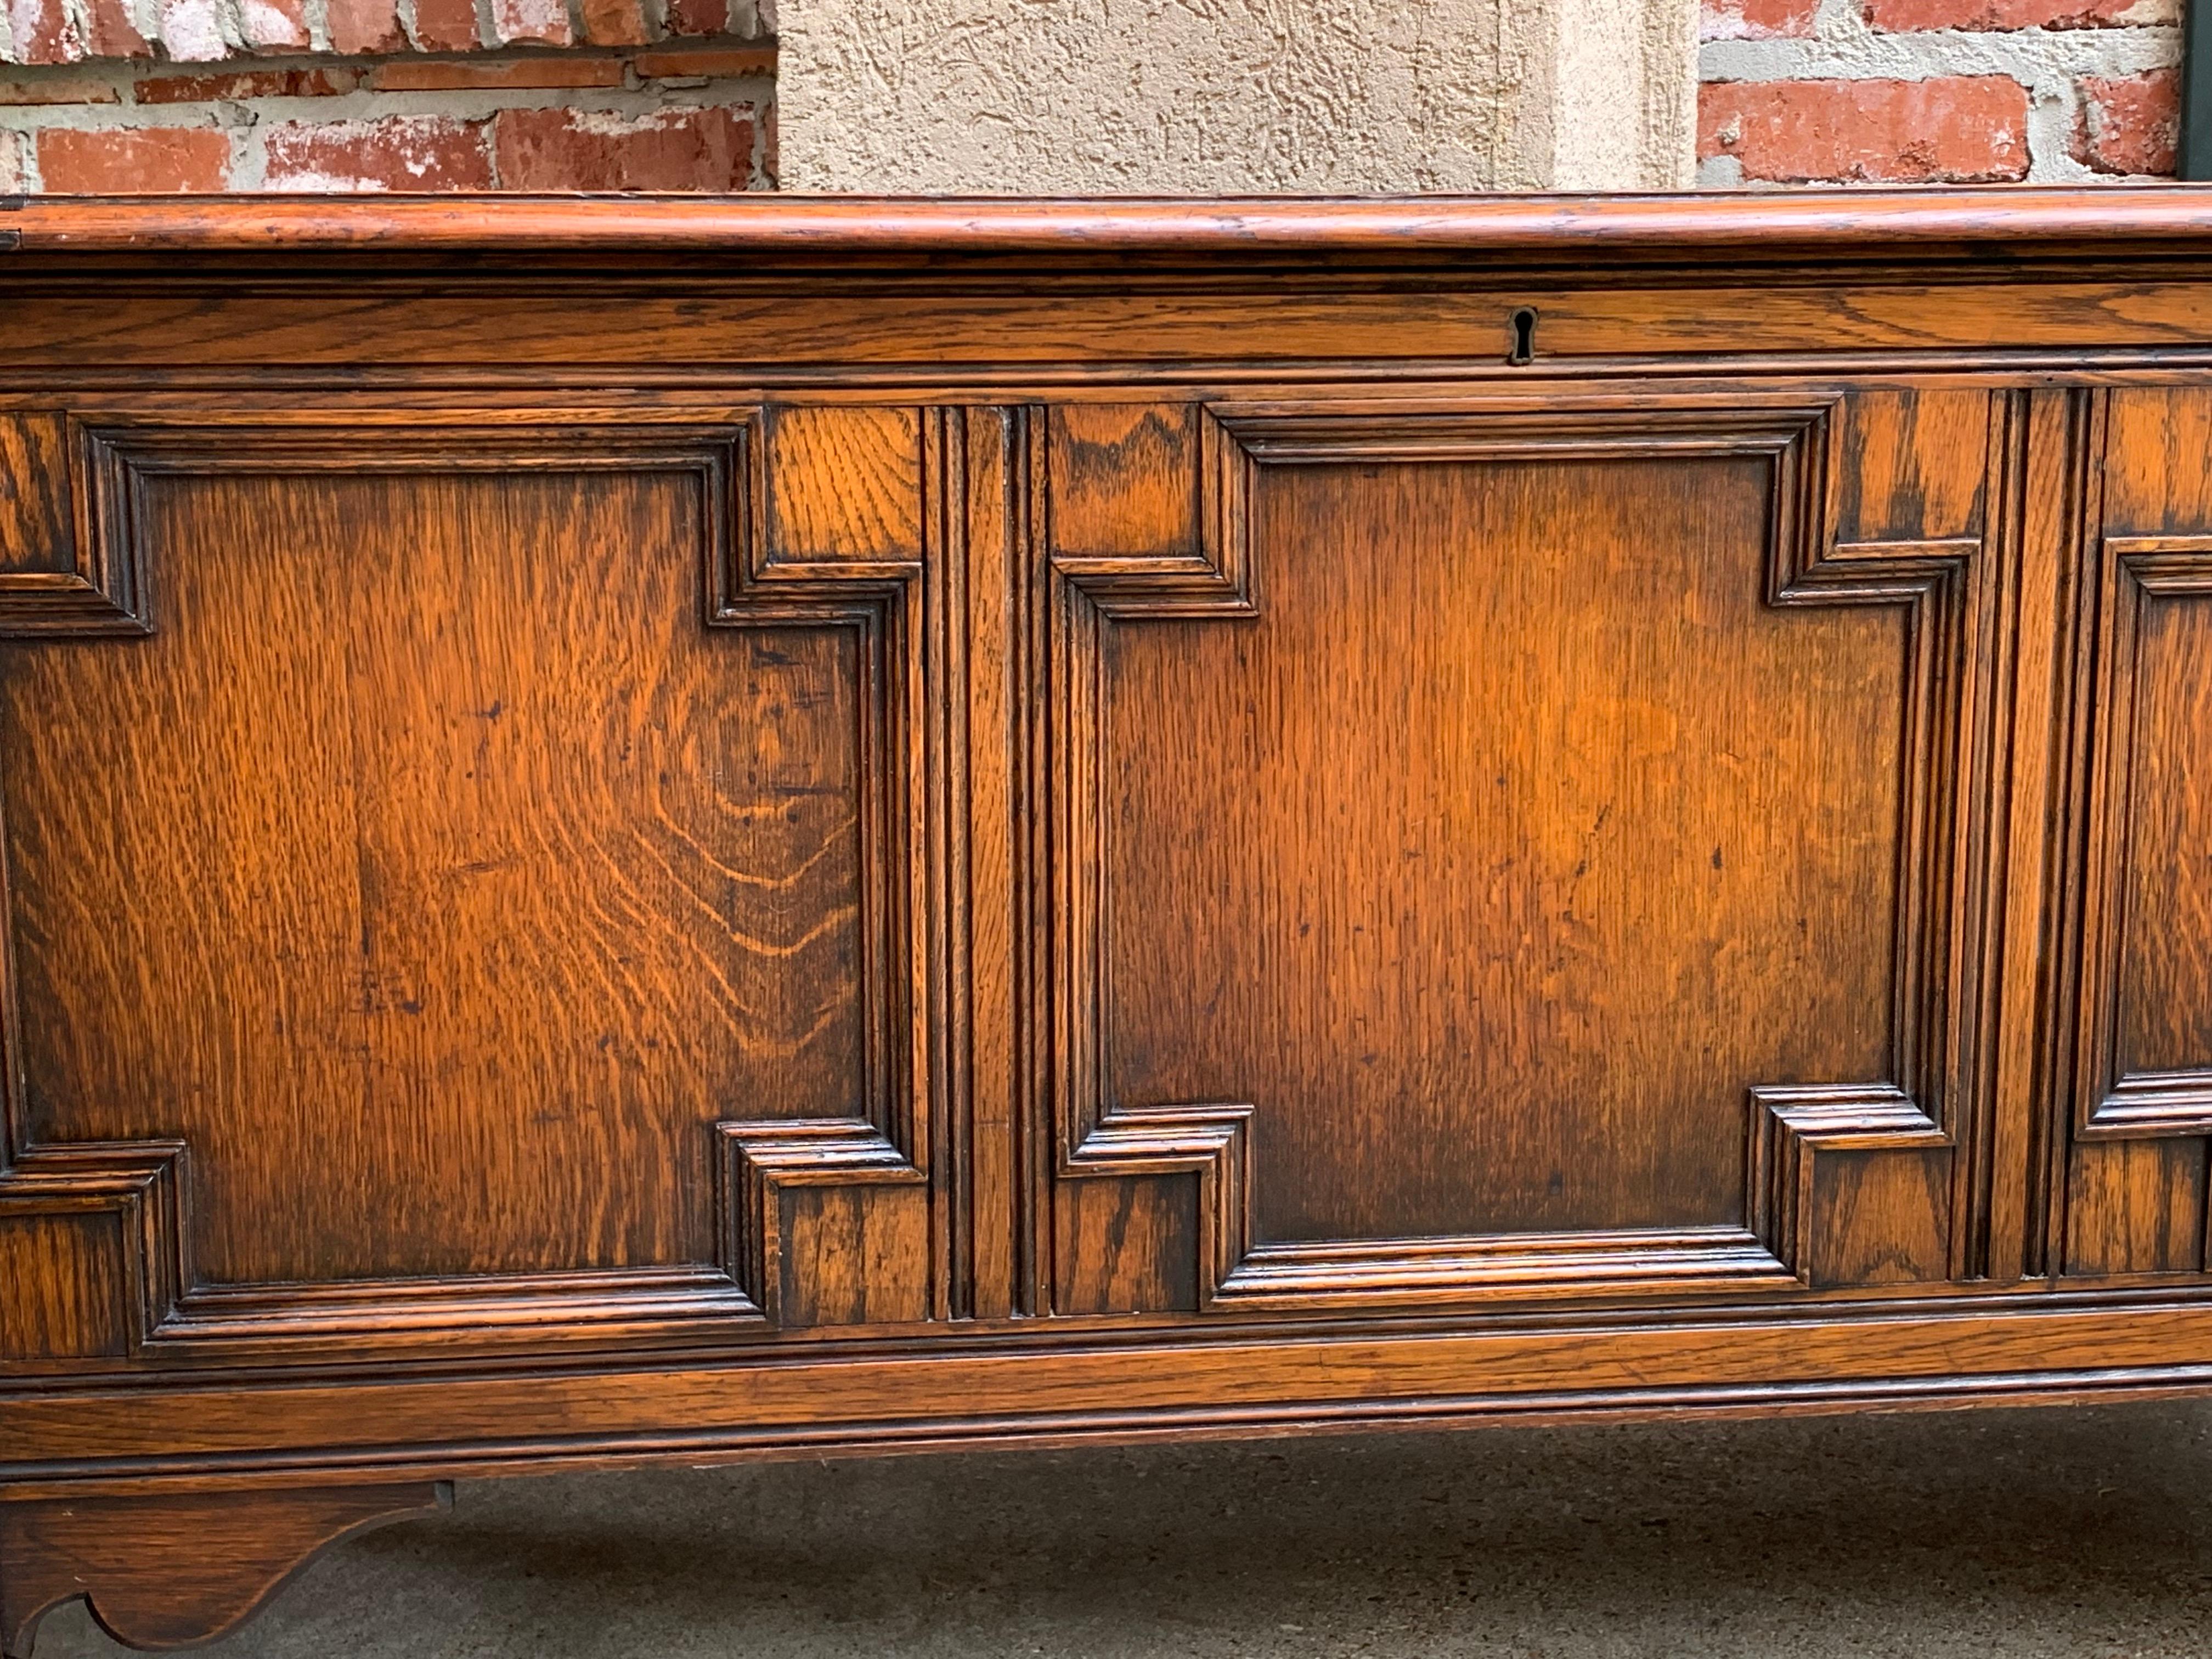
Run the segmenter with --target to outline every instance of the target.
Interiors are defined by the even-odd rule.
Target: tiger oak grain
[[[1611,1415],[1889,1408],[2212,1390],[2212,196],[2179,189],[1601,200],[1222,204],[402,199],[22,203],[0,228],[0,1648],[74,1595],[125,1642],[176,1646],[231,1630],[330,1539],[436,1505],[449,1479],[634,1463]]]

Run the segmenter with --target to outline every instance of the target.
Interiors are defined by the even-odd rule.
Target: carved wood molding
[[[0,1362],[13,1366],[120,1360],[138,1358],[173,1312],[191,1279],[187,1235],[183,1223],[185,1147],[177,1140],[53,1145],[21,1152],[0,1174]]]
[[[1751,1091],[1753,1109],[1747,1207],[1753,1235],[1806,1285],[1850,1282],[1868,1275],[1821,1270],[1819,1188],[1815,1186],[1822,1159],[1853,1153],[1929,1152],[1944,1165],[1923,1190],[1941,1208],[1942,1243],[1948,1244],[1948,1159],[1954,1140],[1912,1097],[1892,1086],[1839,1085],[1757,1086]],[[1908,1279],[1927,1276],[1927,1263],[1902,1257],[1887,1265],[1892,1276]]]
[[[136,635],[151,631],[135,522],[136,504],[126,463],[98,434],[87,433],[64,413],[0,416],[0,639],[77,638]]]
[[[702,1266],[374,1279],[323,1283],[194,1286],[154,1332],[140,1356],[149,1362],[198,1364],[363,1353],[383,1355],[556,1345],[696,1340],[763,1328],[763,1311],[722,1263]]]
[[[1969,683],[1975,618],[1970,612],[1969,574],[1983,544],[1978,538],[1858,544],[1830,542],[1817,520],[1776,540],[1768,599],[1776,607],[1900,606],[1907,617],[1889,1077],[1878,1084],[1755,1087],[1747,1211],[1767,1246],[1806,1284],[1942,1278],[1962,1242],[1954,1224],[1948,1161],[1957,1142],[1951,1115],[1965,1064],[1965,1037],[1951,1000],[1963,951],[1976,949],[1967,874],[1973,866],[1961,804],[1987,792],[1985,751],[1972,722],[1994,719],[1987,695]],[[1921,1252],[1899,1250],[1849,1272],[1814,1258],[1816,1184],[1822,1159],[1831,1154],[1899,1153],[1894,1171],[1932,1211]],[[1938,1249],[1942,1261],[1906,1259]]]
[[[716,1169],[722,1192],[717,1208],[727,1219],[728,1272],[773,1325],[914,1321],[929,1317],[928,1284],[886,1269],[884,1251],[926,1263],[929,1177],[874,1124],[864,1120],[834,1119],[726,1123],[718,1126],[725,1152]],[[854,1218],[849,1232],[872,1228],[886,1236],[878,1249],[854,1250],[846,1260],[802,1258],[807,1230],[787,1200],[810,1189],[833,1189],[868,1195],[871,1215]],[[802,1282],[801,1273],[817,1276],[842,1269],[853,1277],[841,1288],[850,1318],[827,1322],[819,1316],[820,1286]],[[799,1316],[801,1297],[806,1297],[806,1316]]]
[[[718,1124],[718,1225],[732,1275],[771,1326],[902,1322],[932,1318],[948,1304],[942,1251],[930,1231],[933,1060],[944,997],[931,994],[939,977],[955,973],[942,906],[930,903],[931,862],[946,849],[929,847],[922,822],[931,784],[929,716],[945,694],[932,691],[945,667],[928,659],[922,574],[945,538],[948,425],[944,410],[901,406],[822,405],[763,408],[749,424],[748,526],[709,600],[712,623],[731,627],[829,623],[860,629],[863,666],[860,803],[868,1118],[729,1121]],[[839,1212],[805,1213],[805,1198],[842,1192]]]
[[[1116,441],[1095,445],[1106,468],[1133,453],[1152,475],[1143,481],[1166,501],[1142,512],[1159,532],[1126,556],[1104,550],[1126,532],[1127,514],[1108,514],[1098,534],[1079,534],[1049,509],[1044,544],[1054,590],[1049,672],[1052,684],[1051,895],[1048,910],[1061,936],[1055,939],[1053,1034],[1063,1143],[1056,1172],[1066,1180],[1193,1174],[1199,1179],[1199,1301],[1207,1307],[1252,1248],[1248,1130],[1254,1108],[1240,1103],[1120,1108],[1102,1099],[1103,902],[1098,752],[1103,732],[1103,632],[1111,621],[1140,617],[1236,617],[1254,616],[1246,509],[1251,457],[1210,413],[1193,409],[1164,413],[1136,406],[1107,411]],[[1048,503],[1081,455],[1065,411],[1038,411],[1033,418],[1047,437],[1041,459],[1052,475]]]
[[[1151,474],[1142,484],[1169,499],[1150,504],[1148,532],[1135,551],[1111,550],[1134,526],[1111,520],[1077,536],[1065,509],[1057,510],[1048,534],[1051,567],[1057,578],[1085,597],[1101,617],[1200,618],[1255,615],[1247,510],[1254,455],[1210,410],[1182,410],[1180,423],[1152,406],[1107,406],[1108,416],[1134,422],[1114,444],[1080,445],[1067,430],[1082,415],[1096,418],[1101,410],[1039,411],[1050,429],[1047,465],[1065,468],[1086,459],[1085,449],[1097,451],[1093,465],[1109,469],[1130,455]]]
[[[1686,1292],[1775,1287],[1788,1281],[1759,1235],[1741,1226],[1717,1225],[1264,1244],[1248,1254],[1218,1287],[1208,1305],[1257,1310],[1307,1308],[1334,1310],[1366,1299],[1382,1306],[1459,1303],[1488,1294],[1527,1300],[1674,1289]]]
[[[1060,1170],[1063,1176],[1127,1178],[1167,1175],[1195,1175],[1199,1187],[1197,1211],[1200,1306],[1206,1309],[1218,1303],[1253,1255],[1250,1139],[1254,1107],[1238,1103],[1110,1109],[1102,1114],[1067,1156]]]
[[[1053,623],[1050,904],[1054,932],[1053,1073],[1060,1081],[1060,1178],[1079,1181],[1197,1173],[1200,1308],[1339,1310],[1499,1296],[1668,1291],[1942,1277],[1962,1241],[1953,1222],[1950,1101],[1963,1059],[1948,990],[1968,936],[1961,797],[1984,787],[1969,722],[1988,715],[1965,688],[1971,629],[1969,574],[1981,538],[1838,544],[1832,539],[1829,469],[1837,439],[1828,400],[1758,396],[1531,404],[1216,404],[1182,411],[1130,406],[1082,410],[1042,449],[1054,499],[1077,504],[1077,535],[1048,527]],[[1626,1231],[1278,1243],[1253,1237],[1250,1162],[1255,1104],[1121,1103],[1104,1098],[1106,895],[1103,892],[1103,633],[1117,620],[1252,617],[1264,607],[1266,576],[1249,548],[1249,501],[1260,466],[1595,458],[1755,457],[1771,465],[1767,599],[1773,606],[1898,605],[1908,613],[1891,1076],[1875,1083],[1753,1087],[1747,1103],[1746,1224]],[[1815,1261],[1808,1232],[1821,1170],[1866,1192],[1865,1154],[1881,1154],[1875,1211],[1904,1206],[1907,1236],[1849,1262]],[[1198,471],[1190,509],[1178,516],[1172,480],[1183,465]],[[1121,558],[1099,544],[1133,528],[1139,549]],[[1131,480],[1118,500],[1098,481],[1118,465]]]
[[[804,1122],[737,1117],[714,1124],[716,1261],[642,1268],[303,1285],[196,1286],[184,1273],[131,1341],[131,1358],[180,1361],[658,1340],[710,1340],[768,1329],[791,1306],[785,1255],[793,1236],[817,1224],[778,1197],[788,1188],[848,1186],[908,1213],[927,1186],[927,1127],[912,1006],[922,912],[914,805],[921,776],[921,651],[915,603],[923,562],[922,433],[942,423],[912,409],[781,409],[734,408],[720,418],[554,421],[542,415],[476,424],[451,415],[392,413],[374,441],[304,415],[246,414],[67,424],[79,473],[78,548],[89,569],[131,573],[131,626],[60,627],[51,607],[10,629],[10,591],[0,573],[0,634],[149,632],[137,506],[147,481],[161,475],[650,471],[689,475],[699,490],[701,623],[708,628],[823,627],[853,630],[861,667],[860,825],[868,1118],[839,1127],[848,1141],[873,1139],[857,1161]],[[88,1148],[33,1148],[0,1182],[0,1217],[21,1178]],[[807,1297],[805,1322],[842,1322],[834,1301]]]
[[[2142,760],[2138,736],[2144,618],[2158,605],[2212,599],[2212,535],[2106,536],[2096,544],[2094,665],[2087,690],[2090,752],[2084,876],[2076,945],[2080,954],[2078,1012],[2073,1038],[2076,1053],[2075,1139],[2106,1140],[2212,1135],[2212,1066],[2164,1070],[2129,1070],[2121,1054],[2122,971],[2130,927],[2149,920],[2130,915],[2125,884],[2131,861],[2137,776]]]

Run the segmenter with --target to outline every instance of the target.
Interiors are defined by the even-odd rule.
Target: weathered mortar
[[[2063,182],[2171,173],[2179,112],[2179,0],[1706,0],[1703,25],[1699,183],[1711,185],[1814,180],[1948,181],[1975,179]],[[2017,112],[2016,143],[1998,143],[1996,107]],[[1745,156],[1745,123],[1765,130],[1762,157]],[[1939,135],[1954,139],[1939,161],[1935,153]]]

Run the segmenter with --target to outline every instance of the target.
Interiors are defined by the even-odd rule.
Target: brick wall
[[[1703,0],[1698,147],[1700,182],[1714,185],[1856,182],[2091,181],[2172,175],[2179,128],[2179,0]]]
[[[773,0],[0,0],[0,191],[475,189],[720,191],[775,187]],[[1705,185],[2122,179],[2172,173],[2178,124],[2179,0],[1703,0],[1698,153]]]
[[[0,193],[290,190],[544,190],[737,191],[774,187],[774,21],[757,0],[0,0]]]

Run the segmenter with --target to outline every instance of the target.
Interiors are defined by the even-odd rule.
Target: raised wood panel
[[[2093,677],[2086,688],[2090,742],[2081,1008],[2083,1133],[2203,1135],[2212,1129],[2212,870],[2203,853],[2212,839],[2212,487],[2203,459],[2212,441],[2212,398],[2196,389],[2111,393],[2106,419],[2102,538],[2095,553]]]
[[[1814,1164],[1811,1210],[1797,1259],[1803,1280],[1814,1287],[1923,1284],[1948,1277],[1953,1228],[1954,1184],[1949,1150],[1934,1146],[1935,1135],[1922,1129],[1927,1146],[1917,1154],[1899,1152],[1902,1136],[1883,1136],[1867,1151],[1826,1145]]]
[[[2091,837],[2083,928],[2087,959],[2082,989],[2085,1133],[2200,1135],[2212,1130],[2212,872],[2204,852],[2212,842],[2212,536],[2107,537],[2100,545],[2097,668],[2092,695]]]
[[[2143,561],[2133,574],[2146,599],[2137,618],[2134,793],[2127,850],[2126,911],[2142,922],[2129,931],[2118,991],[2122,1017],[2117,1048],[2130,1072],[2197,1075],[2207,1115],[2212,1115],[2212,537],[2205,537],[2161,570]]]
[[[1755,1085],[1748,1206],[1753,1230],[1812,1287],[1932,1280],[1948,1276],[1953,1243],[1952,1139],[1921,1105],[1902,1090],[1887,1087]]]
[[[2212,1133],[2212,869],[2203,853],[2212,842],[2212,491],[2203,459],[2212,436],[2212,398],[2195,387],[2118,389],[2100,398],[2098,493],[2087,550],[2085,643],[2075,672],[2079,764],[2070,810],[2078,823],[2079,884],[2066,915],[2076,997],[2063,1028],[2071,1042],[2073,1146],[2065,1170],[2064,1269],[2070,1273],[2197,1273],[2205,1267],[2208,1135]]]
[[[1808,674],[1795,629],[1770,628],[1763,662],[1715,660],[1762,606],[1755,575],[1768,509],[1760,463],[1596,463],[1267,468],[1253,532],[1262,616],[1251,628],[1119,624],[1107,637],[1104,696],[1106,1095],[1131,1104],[1219,1097],[1254,1103],[1255,1224],[1265,1239],[1298,1241],[1707,1225],[1740,1211],[1744,1088],[1766,1078],[1880,1075],[1889,944],[1858,924],[1890,908],[1896,775],[1894,640],[1853,653],[1852,620],[1815,630]],[[1838,710],[1745,755],[1749,799],[1708,805],[1681,787],[1680,769],[1741,732],[1753,744],[1774,726],[1774,704],[1823,672],[1804,701]],[[1713,576],[1680,601],[1698,659],[1677,664],[1647,629],[1675,563]],[[1693,1073],[1669,1037],[1704,1048],[1715,1026],[1759,1025],[1770,1048]],[[1776,999],[1765,1018],[1711,1001],[1741,993],[1706,967],[1733,950]],[[1801,771],[1838,782],[1812,815],[1860,833],[1811,840],[1790,810]],[[1816,860],[1801,890],[1832,895],[1836,907],[1808,919],[1770,874],[1779,855]],[[1632,939],[1660,956],[1650,975],[1622,980]],[[1176,948],[1162,952],[1150,919],[1175,918]],[[1849,751],[1801,757],[1831,732]]]
[[[36,1145],[181,1137],[198,1160],[190,1226],[199,1278],[159,1334],[161,1352],[301,1341],[613,1340],[633,1329],[702,1335],[774,1319],[787,1302],[782,1242],[816,1261],[805,1223],[778,1224],[783,1165],[750,1182],[724,1178],[721,1146],[788,1119],[871,1141],[872,1167],[807,1169],[793,1179],[899,1186],[900,1237],[926,1178],[890,1138],[914,1136],[906,1004],[908,636],[899,583],[799,570],[747,577],[745,427],[606,434],[604,441],[444,428],[396,434],[371,459],[335,435],[292,431],[94,434],[128,500],[134,553],[161,573],[155,637],[122,650],[18,649],[0,665],[0,715],[23,1081],[18,1132]],[[808,1292],[793,1305],[808,1320],[849,1316],[837,1294]]]
[[[1724,1285],[1875,1283],[1948,1277],[1958,1243],[1948,1099],[1964,1086],[1952,984],[1976,937],[1961,799],[1975,790],[1969,648],[1981,486],[1954,477],[1987,455],[1991,404],[1973,394],[1928,418],[1942,438],[1917,483],[1865,431],[1913,428],[1911,404],[1887,398],[1872,416],[1719,405],[1370,411],[1224,405],[1203,419],[1200,557],[1151,539],[1127,560],[1068,546],[1064,494],[1085,535],[1113,523],[1094,446],[1066,490],[1053,471],[1054,566],[1071,592],[1060,619],[1054,875],[1066,1144],[1054,1234],[1062,1300],[1164,1254],[1130,1243],[1131,1209],[1085,1191],[1098,1180],[1196,1180],[1197,1299],[1158,1305],[1253,1308]],[[1858,512],[1887,539],[1833,543],[1830,467],[1883,469]],[[1178,431],[1178,411],[1096,416],[1102,430]],[[1159,495],[1160,447],[1128,441],[1143,499]]]
[[[933,1306],[927,1183],[905,1156],[874,1124],[847,1119],[722,1124],[730,1213],[736,1227],[736,1272],[772,1322],[781,1325],[898,1322],[927,1319]]]
[[[181,1136],[203,1164],[195,1227],[200,1269],[214,1285],[624,1267],[710,1260],[708,1129],[734,1098],[757,1116],[857,1115],[864,1091],[858,921],[856,641],[845,630],[717,635],[701,626],[696,598],[707,501],[694,474],[514,472],[165,477],[145,491],[163,590],[158,635],[133,651],[19,653],[5,678],[4,739],[28,1123],[36,1141]],[[253,766],[193,764],[209,753],[257,757]]]

